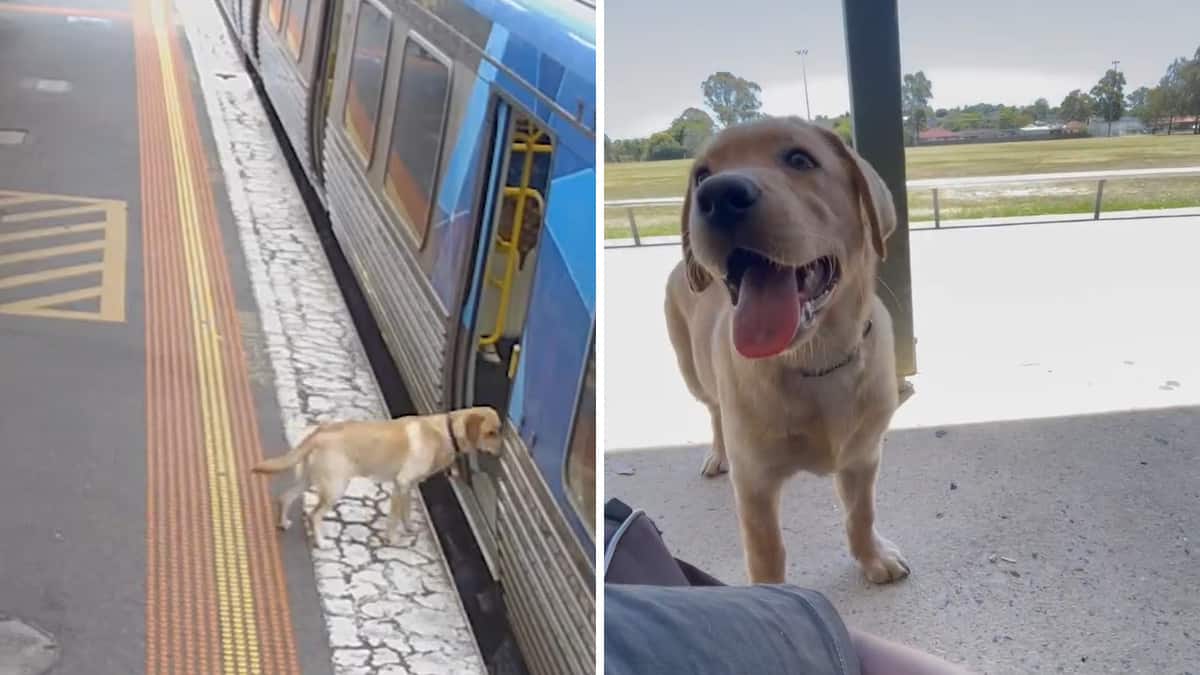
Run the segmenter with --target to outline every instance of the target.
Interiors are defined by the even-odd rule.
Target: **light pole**
[[[806,112],[808,120],[811,121],[811,108],[809,102],[809,97],[807,83],[805,57],[808,53],[808,49],[800,49],[795,51],[801,57],[802,67],[802,74],[805,98],[806,106]]]
[[[1112,116],[1115,103],[1110,101],[1109,109],[1105,111],[1105,116],[1108,121],[1108,136],[1111,137]],[[1112,61],[1114,76],[1115,81],[1115,74],[1118,73],[1119,60],[1114,60]]]

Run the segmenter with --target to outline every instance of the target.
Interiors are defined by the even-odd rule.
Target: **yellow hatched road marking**
[[[0,290],[12,288],[38,283],[73,277],[91,273],[101,272],[104,264],[97,262],[50,269],[29,273],[0,278]]]
[[[34,249],[11,254],[0,254],[0,265],[44,259],[45,258],[101,250],[105,247],[105,241],[97,240],[38,249]]]
[[[117,322],[125,321],[125,286],[127,251],[127,206],[123,201],[63,195],[0,191],[0,207],[34,206],[21,212],[0,214],[0,246],[23,242],[39,244],[39,248],[0,254],[0,265],[36,261],[51,265],[54,258],[94,251],[101,251],[99,262],[53,267],[24,274],[0,276],[0,290],[78,277],[95,272],[100,272],[99,285],[53,293],[12,301],[0,301],[0,313],[46,318]],[[55,306],[70,302],[69,298],[89,299],[99,297],[98,309],[93,311],[66,309]],[[65,244],[39,241],[63,236],[100,231],[101,238]],[[88,222],[69,224],[47,224],[41,222],[89,214]],[[64,203],[70,205],[51,208],[37,207]]]
[[[74,225],[54,226],[36,229],[0,234],[0,244],[29,240],[39,238],[105,230],[107,223],[84,223],[86,224]]]
[[[248,554],[240,492],[235,465],[229,404],[225,394],[224,364],[220,350],[213,291],[193,186],[192,157],[188,147],[175,64],[169,41],[169,25],[162,0],[150,0],[150,11],[161,69],[172,160],[175,167],[179,220],[182,232],[198,371],[209,489],[213,510],[211,514],[214,536],[221,648],[226,671],[244,674],[261,672],[259,646],[250,581]]]
[[[92,299],[100,297],[102,292],[100,287],[91,287],[37,298],[9,303],[0,308],[7,313],[14,314],[25,314],[42,317],[69,319],[90,318],[94,316],[93,312],[59,309],[52,307],[56,305]]]
[[[94,203],[61,208],[0,215],[0,222],[7,223],[16,223],[27,222],[47,218],[58,218],[103,210],[103,203]]]

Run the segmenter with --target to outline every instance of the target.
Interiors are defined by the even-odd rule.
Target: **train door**
[[[316,67],[316,75],[313,79],[313,87],[310,116],[310,140],[313,151],[312,164],[319,181],[323,186],[325,182],[324,161],[324,144],[329,112],[332,101],[337,56],[342,26],[341,17],[343,6],[343,0],[321,0],[315,10],[321,14],[320,25],[321,42],[318,48]]]
[[[461,405],[490,405],[507,417],[513,382],[521,356],[522,339],[544,219],[554,141],[547,131],[541,128],[532,115],[500,98],[495,104],[492,148],[478,233],[474,264],[460,331],[457,403]],[[469,515],[478,534],[494,534],[496,524],[498,463],[473,457],[463,473],[468,495],[460,492],[471,504]],[[495,565],[494,536],[480,536],[489,565]]]

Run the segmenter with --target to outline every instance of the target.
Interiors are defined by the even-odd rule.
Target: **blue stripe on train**
[[[462,247],[475,236],[476,219],[471,211],[477,191],[475,170],[492,129],[486,124],[491,98],[491,87],[498,72],[495,66],[486,61],[481,61],[471,96],[460,129],[460,138],[454,147],[438,195],[438,209],[444,213],[467,213],[470,217],[449,219],[453,224],[442,247],[435,267],[434,286],[446,307],[453,302],[459,275]],[[488,54],[497,58],[504,52],[509,39],[509,31],[502,26],[493,24],[486,48]],[[473,322],[477,292],[472,283],[465,312],[461,315],[462,326],[470,327]]]
[[[540,250],[536,277],[532,291],[533,306],[539,308],[528,316],[522,346],[522,355],[514,382],[510,417],[519,422],[521,435],[553,495],[589,555],[593,556],[590,538],[573,506],[566,497],[563,481],[563,467],[581,379],[585,368],[590,328],[590,310],[577,292],[558,242],[546,237]]]
[[[595,311],[596,248],[595,211],[595,171],[589,169],[566,176],[554,178],[550,192],[551,197],[546,218],[546,228],[556,241],[572,283],[582,300],[588,312],[588,324]]]
[[[594,12],[591,12],[591,21],[583,20],[565,21],[563,12],[553,16],[523,6],[512,0],[465,0],[465,4],[485,16],[505,26],[516,36],[520,36],[523,40],[545,45],[543,50],[570,70],[582,73],[595,73],[595,41]],[[537,82],[532,77],[529,82]]]

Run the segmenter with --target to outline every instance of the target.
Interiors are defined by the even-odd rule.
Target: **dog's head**
[[[499,455],[503,447],[502,432],[502,423],[499,415],[496,410],[490,407],[483,406],[466,409],[460,412],[466,444],[484,453],[492,455]]]
[[[873,168],[833,132],[794,118],[771,118],[728,128],[717,135],[697,157],[691,170],[682,218],[682,237],[688,283],[698,293],[719,278],[726,284],[733,304],[733,341],[738,352],[747,358],[762,358],[787,352],[809,340],[844,294],[847,302],[865,304],[863,293],[844,293],[846,286],[873,290],[875,265],[886,256],[885,242],[897,225],[891,193]]]

